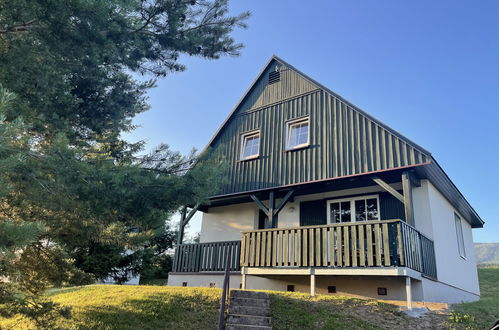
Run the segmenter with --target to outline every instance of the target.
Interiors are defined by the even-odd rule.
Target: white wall
[[[413,194],[413,198],[414,220],[415,228],[428,237],[428,238],[433,239],[433,226],[432,222],[430,206],[428,189],[430,184],[428,180],[421,180],[421,187],[414,187],[412,192]]]
[[[437,267],[437,273],[438,281],[467,291],[475,295],[479,295],[479,287],[475,255],[474,250],[472,232],[472,228],[462,215],[460,215],[437,189],[429,182],[424,180],[421,188],[426,189],[429,202],[429,207],[431,222],[431,228],[429,230],[427,220],[421,215],[417,220],[416,227],[426,234],[427,232],[431,230],[431,236],[434,242]],[[462,258],[459,254],[455,223],[454,211],[462,218],[462,223],[466,254],[466,258]],[[428,211],[419,212],[426,214]],[[423,208],[419,206],[415,208]]]
[[[243,204],[239,204],[220,207],[214,207],[209,209],[209,212],[203,214],[200,236],[200,242],[213,242],[222,241],[241,240],[241,231],[253,230],[258,225],[258,208],[255,203],[245,203]]]

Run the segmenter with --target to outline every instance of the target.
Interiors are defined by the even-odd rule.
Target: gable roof
[[[209,147],[222,148],[230,164],[229,175],[230,184],[225,187],[217,197],[306,183],[310,183],[409,167],[418,167],[418,173],[424,177],[429,178],[458,211],[475,227],[481,227],[484,223],[428,151],[374,117],[362,110],[278,57],[273,55],[214,135],[201,153],[205,153]],[[283,132],[281,127],[288,119],[304,115],[317,117],[316,132],[310,136],[316,143],[307,150],[283,153]],[[263,143],[265,157],[251,162],[241,162],[237,157],[239,149],[239,137],[242,132],[261,128],[263,137],[273,138],[272,143]],[[265,77],[274,67],[283,73],[283,79],[293,86],[276,89],[277,84],[270,85]],[[309,168],[308,172],[302,168]]]
[[[378,119],[364,111],[333,91],[328,88],[307,75],[274,54],[269,59],[240,99],[224,121],[209,141],[201,153],[202,155],[211,146],[213,142],[232,117],[234,116],[240,107],[248,97],[264,74],[272,65],[275,61],[279,63],[295,72],[303,78],[321,89],[326,91],[354,109],[367,118],[376,123],[394,135],[403,140],[429,157],[431,156],[431,153],[408,138],[388,126]]]

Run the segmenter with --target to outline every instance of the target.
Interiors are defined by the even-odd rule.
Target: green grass
[[[450,323],[454,328],[461,329],[485,329],[491,326],[495,321],[499,319],[499,267],[487,267],[485,268],[479,268],[478,271],[480,283],[481,298],[479,301],[470,303],[465,303],[453,306]]]
[[[61,320],[58,325],[63,328],[75,329],[216,329],[221,289],[207,288],[191,288],[148,286],[92,285],[87,287],[53,290],[47,294],[54,301],[63,305],[72,307],[72,320]],[[26,320],[0,318],[0,329],[34,329],[33,325]]]
[[[274,329],[405,329],[428,328],[443,324],[446,320],[446,316],[432,313],[423,320],[408,317],[395,306],[375,300],[326,295],[318,295],[314,297],[303,293],[287,293],[273,292],[271,296],[272,314],[272,324]]]
[[[216,329],[221,290],[212,288],[190,288],[155,286],[138,286],[94,285],[90,286],[51,290],[47,294],[53,301],[72,308],[72,320],[60,320],[58,326],[69,329]],[[450,315],[430,313],[423,318],[416,319],[408,317],[395,306],[374,300],[326,295],[311,297],[307,294],[294,292],[271,292],[272,320],[274,329],[406,329],[421,328],[470,329],[485,329],[499,318],[499,268],[480,268],[479,273],[482,298],[478,302],[455,305]],[[26,319],[0,319],[0,329],[35,329]]]

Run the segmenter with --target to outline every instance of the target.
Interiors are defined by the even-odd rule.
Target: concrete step
[[[231,297],[239,298],[243,298],[262,299],[268,299],[269,297],[268,293],[264,292],[245,290],[231,290]]]
[[[226,330],[270,330],[273,328],[269,326],[257,326],[251,325],[231,324],[226,324],[225,327]]]
[[[229,308],[229,314],[249,315],[260,316],[270,316],[271,311],[270,308],[266,307],[243,306],[234,305],[230,305]]]
[[[255,325],[253,326],[271,326],[271,318],[269,317],[259,316],[247,315],[229,314],[227,319],[227,323],[230,324]]]
[[[230,300],[230,306],[245,306],[260,307],[269,308],[270,306],[270,300],[268,299],[263,299],[243,298],[237,298],[231,297]]]

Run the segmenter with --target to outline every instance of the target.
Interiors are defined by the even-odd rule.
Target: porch
[[[217,242],[193,244],[181,244],[176,247],[173,269],[173,273],[195,273],[222,272],[225,268],[225,260],[230,249],[232,255],[229,265],[231,271],[245,274],[274,275],[282,274],[293,275],[350,275],[374,275],[407,276],[418,274],[433,279],[437,278],[433,241],[402,220],[383,220],[381,221],[368,221],[288,228],[276,228],[246,231],[242,232],[242,241]]]

